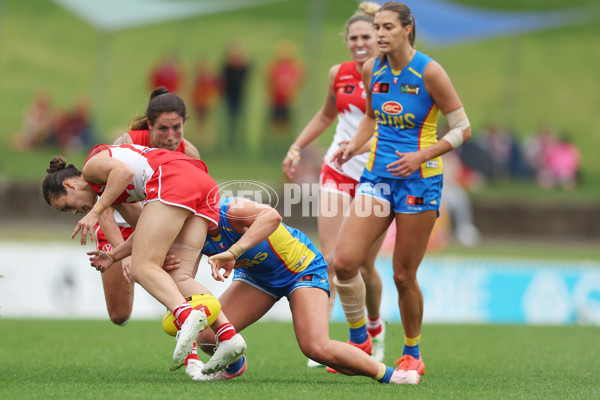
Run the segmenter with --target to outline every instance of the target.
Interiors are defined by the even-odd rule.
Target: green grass
[[[182,371],[169,372],[170,360],[174,342],[160,331],[159,321],[132,321],[124,328],[113,326],[107,321],[58,321],[1,319],[0,324],[0,383],[0,397],[8,399],[163,399],[186,398],[242,399],[361,399],[368,398],[391,399],[562,399],[569,398],[594,399],[600,396],[597,375],[600,362],[589,346],[597,340],[598,328],[573,326],[556,327],[459,325],[426,325],[423,330],[422,349],[427,368],[420,385],[416,387],[380,385],[367,378],[327,374],[322,370],[310,370],[305,367],[306,360],[298,349],[290,323],[258,323],[244,331],[248,347],[249,368],[245,375],[232,381],[200,383],[191,381]],[[385,363],[391,364],[401,352],[403,333],[400,325],[389,325]],[[347,334],[344,324],[332,324],[332,337],[344,340]]]
[[[328,67],[349,57],[339,33],[357,5],[355,1],[327,0],[317,2],[322,9],[324,25],[321,29],[308,18],[310,0],[292,0],[246,10],[130,29],[103,36],[92,27],[49,0],[5,0],[0,40],[0,118],[3,122],[0,131],[0,173],[8,178],[38,182],[55,150],[27,153],[14,152],[10,147],[11,139],[20,128],[23,111],[37,88],[49,88],[57,107],[68,107],[80,94],[87,94],[94,100],[101,141],[110,142],[125,129],[130,118],[142,112],[147,101],[146,75],[149,68],[167,50],[177,50],[187,70],[191,71],[194,62],[201,55],[219,64],[226,44],[233,38],[239,38],[252,57],[252,70],[247,93],[247,117],[242,130],[248,144],[243,148],[244,156],[214,148],[224,128],[226,117],[222,109],[217,110],[212,122],[212,129],[199,133],[192,118],[186,129],[186,136],[200,147],[213,175],[219,180],[238,179],[243,175],[271,182],[279,180],[282,153],[266,157],[260,151],[266,133],[265,124],[267,112],[264,72],[275,42],[281,38],[288,38],[297,43],[300,56],[308,68],[306,84],[298,102],[294,136],[322,103]],[[600,120],[596,87],[600,87],[600,46],[596,45],[600,32],[600,23],[589,23],[584,25],[555,29],[441,49],[429,47],[417,39],[417,47],[437,59],[448,72],[469,114],[475,136],[485,122],[492,121],[514,128],[520,138],[534,132],[541,123],[547,123],[562,132],[569,132],[584,154],[583,183],[576,193],[596,195],[600,192],[600,158],[594,154],[600,141]],[[504,10],[540,10],[563,7],[566,2],[559,0],[458,0],[462,3]],[[500,188],[496,190],[517,198],[532,197],[529,188],[513,191]],[[568,5],[599,5],[599,0],[573,0]],[[325,147],[331,139],[332,128],[318,141]],[[77,154],[68,157],[80,166],[84,156]]]

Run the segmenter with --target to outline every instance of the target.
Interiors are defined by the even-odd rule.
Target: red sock
[[[376,317],[378,318],[372,319],[371,317],[367,316],[367,331],[370,337],[374,337],[378,335],[382,330],[382,322],[380,316]]]
[[[216,335],[215,335],[218,342],[220,342],[228,340],[232,338],[236,333],[235,329],[231,323],[226,323],[219,326],[216,330]]]
[[[176,320],[176,325],[178,329],[180,329],[182,325],[189,315],[193,309],[189,303],[185,302],[184,302],[173,310],[173,315],[175,316]]]

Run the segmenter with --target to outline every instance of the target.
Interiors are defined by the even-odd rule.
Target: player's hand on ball
[[[230,251],[226,251],[209,257],[208,261],[211,266],[212,275],[215,280],[222,281],[224,282],[229,276],[235,265],[235,256]],[[222,269],[226,271],[221,275],[220,271]]]
[[[114,262],[113,257],[109,253],[99,250],[91,251],[86,254],[90,256],[89,260],[92,267],[101,272],[106,271]]]

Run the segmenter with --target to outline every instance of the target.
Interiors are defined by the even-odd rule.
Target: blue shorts
[[[443,183],[443,175],[438,175],[431,177],[419,179],[399,179],[376,176],[365,169],[356,190],[356,195],[365,195],[373,197],[389,203],[395,213],[402,213],[407,214],[418,213],[429,210],[433,210],[437,211],[439,217],[439,210],[441,199],[441,194]]]
[[[292,274],[283,267],[280,275],[283,274],[291,275],[287,284],[275,286],[264,281],[247,270],[241,268],[234,271],[233,281],[238,280],[246,283],[270,295],[278,300],[284,296],[288,298],[294,290],[304,287],[315,287],[324,290],[329,295],[329,285],[327,271],[327,265],[322,256],[315,258],[311,264],[305,270],[298,274]]]

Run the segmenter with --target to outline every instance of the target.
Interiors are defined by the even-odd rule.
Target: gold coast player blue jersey
[[[386,165],[398,159],[394,151],[405,152],[415,152],[421,149],[429,147],[437,142],[436,132],[439,109],[425,88],[423,77],[424,70],[428,63],[433,60],[429,57],[417,51],[408,65],[400,71],[392,70],[387,60],[383,61],[379,58],[375,61],[371,82],[371,102],[377,123],[369,159],[366,165],[367,170],[378,176],[403,179],[399,177],[394,177],[386,170]],[[438,157],[425,163],[406,179],[424,178],[442,174],[442,159]]]
[[[305,234],[298,230],[280,223],[278,227],[266,240],[247,250],[239,257],[236,263],[236,267],[244,270],[257,279],[274,287],[285,286],[297,281],[298,276],[317,266],[311,264],[316,258],[322,259],[320,252]],[[231,245],[238,241],[242,235],[233,230],[227,218],[227,213],[231,198],[221,198],[219,222],[219,235],[215,237],[207,236],[202,253],[208,256],[226,251]],[[322,260],[318,264],[327,266]]]

